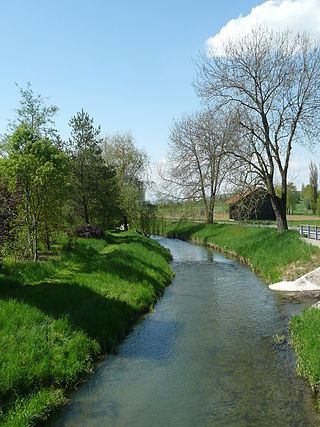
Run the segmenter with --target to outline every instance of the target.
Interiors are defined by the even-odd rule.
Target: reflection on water
[[[301,309],[297,304],[281,303],[273,293],[247,268],[208,249],[177,240],[158,238],[159,242],[170,249],[174,259],[172,264],[176,277],[153,312],[144,318],[122,344],[117,355],[108,357],[96,370],[89,381],[71,396],[71,401],[50,423],[55,426],[184,426],[316,426],[316,416],[310,392],[302,381],[295,376],[293,352],[287,349],[275,348],[271,340],[275,333],[282,333],[293,310]]]

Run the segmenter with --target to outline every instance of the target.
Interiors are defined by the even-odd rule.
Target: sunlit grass
[[[292,318],[290,323],[291,339],[292,344],[296,351],[297,359],[297,373],[306,379],[315,391],[319,391],[320,387],[320,310],[315,308],[310,308],[305,310],[301,316],[296,316]],[[318,398],[318,409],[320,409],[320,401]]]
[[[170,255],[168,251],[153,241],[134,233],[108,234],[106,240],[78,239],[70,251],[65,251],[56,259],[36,263],[28,262],[22,263],[4,262],[4,272],[0,278],[0,424],[8,426],[32,425],[46,417],[50,410],[60,404],[63,398],[62,390],[72,387],[87,373],[91,371],[94,358],[102,352],[110,352],[115,350],[121,338],[125,336],[138,316],[152,307],[172,278],[172,272],[169,266]]]

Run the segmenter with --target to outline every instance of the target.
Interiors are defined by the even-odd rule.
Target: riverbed
[[[176,274],[174,281],[166,290],[164,296],[156,305],[154,311],[143,318],[123,342],[116,355],[110,355],[98,365],[89,380],[70,396],[70,401],[49,423],[54,426],[84,426],[88,427],[113,426],[139,427],[174,426],[317,426],[314,400],[307,385],[295,375],[295,355],[286,343],[274,344],[274,335],[285,336],[289,318],[303,309],[302,305],[281,300],[246,267],[210,249],[174,239],[157,238],[159,243],[170,249],[173,256],[172,267]]]

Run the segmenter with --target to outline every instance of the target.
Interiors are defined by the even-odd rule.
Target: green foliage
[[[57,211],[62,202],[64,195],[67,160],[65,154],[55,145],[48,139],[38,139],[37,135],[24,124],[17,128],[8,140],[7,148],[8,158],[6,162],[7,170],[7,176],[10,180],[13,188],[18,183],[21,195],[20,212],[21,221],[24,225],[22,232],[26,231],[30,256],[38,259],[38,248],[39,232],[41,228],[48,224],[49,216],[57,215]]]
[[[79,216],[83,223],[89,224],[90,222],[97,223],[104,226],[114,224],[118,215],[118,186],[115,177],[115,173],[113,169],[105,165],[101,155],[101,148],[100,127],[95,128],[93,121],[89,114],[81,110],[70,120],[71,134],[67,147],[68,152],[70,156],[70,179],[72,188],[71,197],[75,214]]]
[[[42,96],[40,95],[35,95],[30,82],[27,82],[25,89],[17,85],[20,95],[19,107],[16,110],[16,117],[14,121],[10,123],[10,127],[13,132],[22,125],[23,125],[37,135],[38,138],[48,138],[55,141],[59,140],[58,134],[55,128],[54,116],[59,110],[57,106],[53,105],[47,106]]]
[[[140,208],[140,220],[138,226],[138,227],[142,232],[145,235],[150,235],[153,231],[155,226],[156,220],[156,206],[151,204],[152,203],[143,203]]]
[[[119,204],[123,217],[123,221],[126,227],[127,219],[131,222],[136,222],[139,217],[139,212],[143,207],[145,192],[145,182],[144,180],[149,163],[149,160],[146,152],[135,147],[131,134],[122,134],[118,133],[104,140],[103,145],[103,157],[106,165],[114,169],[116,173],[116,178],[118,182],[120,191]]]
[[[300,197],[300,195],[294,183],[290,182],[287,185],[287,212],[288,214],[292,214],[295,209],[297,204],[298,204]],[[276,193],[278,197],[281,197],[281,186],[277,186],[276,189]]]
[[[306,209],[311,209],[311,204],[313,195],[313,191],[311,186],[312,185],[308,184],[302,189],[301,194],[301,196],[305,205]]]
[[[108,234],[107,240],[87,239],[78,239],[56,259],[37,263],[29,262],[4,262],[4,274],[0,275],[0,399],[3,417],[0,410],[0,425],[32,425],[34,421],[47,415],[50,409],[61,403],[62,399],[61,389],[73,387],[85,373],[91,371],[93,358],[101,351],[113,351],[122,337],[130,330],[133,321],[142,313],[150,309],[163,292],[173,275],[168,263],[170,259],[170,253],[155,242],[132,232],[126,233]]]
[[[318,248],[308,245],[301,241],[298,232],[288,231],[279,234],[276,229],[253,227],[249,227],[227,224],[216,224],[212,225],[189,223],[165,223],[165,234],[171,237],[176,237],[193,241],[204,244],[214,244],[224,251],[233,253],[240,257],[248,260],[252,267],[265,281],[273,283],[281,280],[283,269],[291,263],[299,261],[309,261],[311,255],[319,252]]]

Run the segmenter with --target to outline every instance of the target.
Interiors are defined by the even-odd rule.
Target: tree
[[[145,191],[145,181],[147,169],[149,165],[149,159],[146,152],[142,149],[135,147],[133,138],[130,133],[117,133],[112,136],[104,139],[103,146],[103,157],[107,166],[113,168],[116,172],[116,176],[120,189],[119,200],[120,198],[120,207],[122,214],[123,223],[126,230],[128,229],[128,220],[134,222],[137,218],[139,210],[144,201]]]
[[[214,219],[214,209],[216,197],[222,182],[230,166],[225,154],[228,145],[233,138],[233,132],[231,124],[228,121],[228,117],[222,117],[219,113],[208,110],[190,115],[186,115],[179,120],[174,121],[170,134],[169,141],[169,151],[167,157],[168,170],[161,174],[166,187],[165,191],[167,195],[177,200],[201,200],[205,211],[206,219],[208,223],[213,223]]]
[[[288,214],[292,213],[300,199],[299,193],[294,183],[290,182],[287,185],[287,206],[286,204]],[[280,198],[281,194],[281,186],[277,186],[276,189],[276,193]]]
[[[318,169],[315,163],[311,161],[310,160],[309,167],[309,181],[311,188],[311,193],[312,191],[310,203],[313,214],[315,214],[317,209],[318,191]]]
[[[43,224],[41,220],[43,214],[45,210],[49,210],[53,203],[57,199],[57,195],[53,189],[62,188],[64,184],[65,169],[66,159],[64,153],[48,139],[39,139],[33,130],[29,129],[24,125],[20,125],[9,139],[7,149],[8,147],[7,172],[9,177],[14,185],[18,180],[21,197],[21,206],[23,220],[27,228],[29,253],[36,262],[38,259],[39,237],[39,232]]]
[[[27,82],[25,89],[17,85],[21,97],[19,107],[15,110],[16,114],[15,120],[9,124],[12,132],[22,125],[31,130],[39,138],[48,138],[55,142],[59,140],[58,134],[55,126],[54,117],[59,110],[57,106],[53,105],[47,106],[42,96],[40,95],[34,95],[34,93],[30,82]]]
[[[65,178],[60,174],[65,174],[66,159],[62,152],[59,144],[60,140],[54,124],[54,117],[59,108],[54,105],[47,106],[42,96],[34,94],[31,84],[27,83],[26,88],[18,87],[21,96],[15,119],[9,123],[10,134],[5,135],[2,142],[4,151],[9,158],[10,174],[10,180],[14,184],[17,180],[21,181],[21,190],[24,195],[23,201],[19,205],[19,211],[23,218],[21,222],[28,231],[28,245],[29,251],[37,260],[38,254],[38,243],[40,232],[45,236],[47,247],[50,248],[50,234],[53,229],[59,230],[62,222],[61,214],[63,203],[65,199]],[[56,171],[49,169],[57,167]]]
[[[231,153],[234,158],[239,159],[249,167],[252,174],[256,174],[269,193],[277,221],[278,232],[288,229],[286,215],[287,189],[287,176],[293,143],[306,141],[310,144],[314,144],[318,135],[320,102],[320,51],[319,42],[306,34],[294,34],[288,31],[282,32],[275,32],[265,27],[255,27],[252,32],[236,41],[230,41],[224,45],[222,54],[211,51],[208,56],[203,56],[198,63],[198,77],[194,84],[198,94],[208,102],[218,103],[225,108],[236,113],[236,121],[239,131],[239,138]],[[275,187],[278,178],[280,179],[281,195],[277,196]]]
[[[311,209],[311,203],[313,196],[313,192],[312,188],[310,184],[306,184],[308,185],[305,185],[301,192],[301,196],[305,205],[306,209]]]
[[[115,173],[112,168],[105,166],[101,153],[102,153],[101,146],[102,140],[100,136],[101,131],[99,126],[95,128],[93,119],[83,109],[72,117],[69,123],[71,127],[71,136],[68,143],[67,148],[70,158],[70,179],[72,187],[71,197],[76,214],[79,215],[84,223],[88,224],[92,221],[98,222],[104,225],[107,221],[113,215],[118,203],[117,196],[117,187],[115,177]]]

